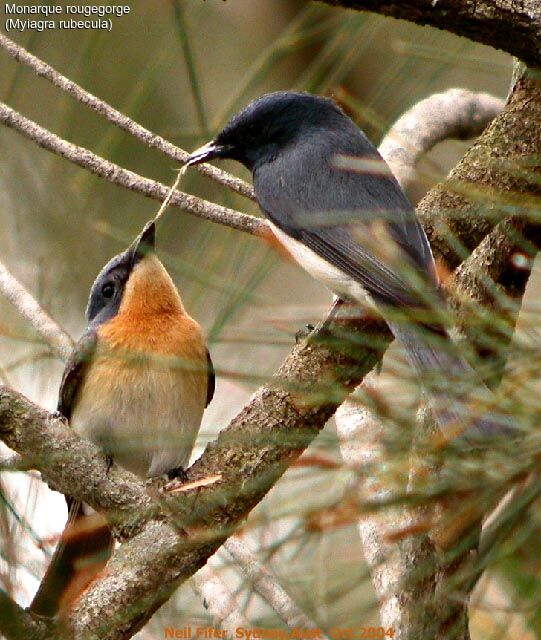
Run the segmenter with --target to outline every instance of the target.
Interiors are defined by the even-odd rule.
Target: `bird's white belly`
[[[365,307],[375,309],[375,304],[366,290],[357,282],[319,256],[313,251],[300,242],[292,238],[269,221],[272,231],[296,261],[302,267],[315,278],[323,283],[336,295],[344,299],[353,301]]]
[[[112,365],[110,360],[94,362],[86,376],[69,422],[76,432],[97,444],[119,464],[142,478],[159,476],[177,467],[186,467],[198,432],[204,408],[204,399],[192,384],[193,373],[178,368],[154,367],[149,363],[141,363],[135,366]]]

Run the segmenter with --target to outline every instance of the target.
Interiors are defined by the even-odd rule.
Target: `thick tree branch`
[[[312,342],[324,337],[331,328],[328,324],[308,341],[296,347],[277,374],[272,385],[260,389],[249,404],[190,469],[190,480],[222,474],[222,481],[212,487],[189,491],[181,498],[168,498],[167,505],[181,531],[169,521],[152,520],[134,537],[120,547],[112,559],[106,576],[87,591],[70,619],[77,637],[84,637],[96,629],[96,620],[110,622],[111,628],[102,636],[108,638],[125,638],[143,623],[180,583],[198,569],[223,541],[231,530],[263,496],[286,468],[302,451],[325,423],[346,391],[370,369],[378,355],[377,351],[363,352],[364,358],[356,362],[350,355],[340,354]],[[367,320],[354,322],[341,320],[332,327],[335,333],[346,326],[353,331],[359,323],[366,329]],[[322,389],[321,380],[341,380],[341,387]],[[510,258],[498,252],[492,259],[506,261]],[[129,613],[125,610],[128,602],[136,608]],[[332,401],[328,400],[332,388],[336,393]]]
[[[541,39],[541,10],[538,0],[475,0],[322,0],[328,4],[363,11],[368,11],[442,29],[509,53],[532,66],[538,65],[541,61],[539,43]]]
[[[149,131],[103,101],[83,89],[50,66],[1,33],[0,34],[0,46],[16,60],[30,67],[41,77],[45,78],[81,103],[105,117],[107,120],[146,144],[150,147],[158,149],[168,157],[184,165],[189,155],[189,153],[175,146],[160,136]],[[255,199],[252,187],[242,180],[210,165],[206,164],[197,166],[199,171],[226,187],[251,199]]]
[[[0,620],[2,620],[1,630],[6,640],[43,640],[48,636],[45,624],[34,619],[31,615],[16,604],[4,590],[0,589]]]
[[[456,268],[490,231],[499,220],[508,216],[511,210],[522,216],[537,212],[541,194],[534,162],[539,153],[540,142],[536,123],[541,121],[541,108],[539,87],[532,71],[532,78],[527,72],[516,82],[507,102],[505,110],[493,120],[483,134],[466,153],[446,179],[429,192],[417,206],[417,213],[428,235],[435,257],[445,262],[450,269]]]
[[[354,382],[350,369],[353,359],[349,356],[338,357],[331,351],[307,343],[299,346],[278,373],[274,384],[260,390],[248,406],[191,469],[190,476],[195,479],[209,476],[208,469],[215,469],[223,479],[212,491],[196,488],[180,498],[171,498],[168,511],[175,514],[175,523],[156,515],[132,531],[137,533],[117,550],[110,562],[107,575],[85,594],[73,616],[72,623],[76,637],[84,637],[109,620],[114,627],[104,637],[127,637],[148,619],[179,583],[194,573],[226,538],[231,527],[236,525],[260,499],[321,428],[334,409],[334,403],[315,408],[305,402],[305,392],[311,389],[318,394],[322,391],[318,374],[334,379],[337,362],[349,388]],[[120,521],[135,508],[139,512],[149,504],[137,482],[116,482],[118,470],[114,469],[107,476],[103,459],[91,443],[82,441],[63,424],[15,393],[3,389],[0,399],[0,426],[4,442],[24,456],[32,456],[47,481],[57,489],[78,497]],[[368,349],[364,359],[366,369],[377,361],[377,352]],[[297,389],[298,395],[289,395],[284,388]],[[131,534],[124,525],[123,532],[126,537]],[[198,531],[205,535],[201,541]],[[299,372],[299,365],[307,367]],[[115,506],[122,510],[115,514]],[[365,320],[365,329],[371,325]]]
[[[44,338],[64,361],[69,354],[72,344],[71,339],[39,305],[35,300],[0,263],[0,289],[34,327],[41,332]],[[248,620],[240,613],[240,608],[233,595],[229,594],[225,586],[209,567],[203,567],[194,578],[196,589],[215,618],[215,623],[220,625],[234,636],[234,630],[240,626],[249,627]],[[277,612],[286,616],[286,623],[291,619],[295,626],[310,626],[315,627],[270,574],[264,574],[262,567],[256,576],[252,575],[259,565],[246,546],[239,540],[240,547],[231,540],[232,549],[237,551],[237,560],[243,570],[249,573],[254,580],[254,586]],[[24,458],[18,454],[14,454],[0,461],[0,468],[4,470],[20,470],[33,468],[28,457]],[[18,607],[12,602],[13,612]],[[6,594],[6,601],[11,602]]]
[[[145,491],[144,485],[131,474],[115,466],[107,474],[107,463],[101,450],[90,442],[77,436],[61,417],[41,409],[20,394],[0,385],[0,437],[6,445],[18,453],[35,468],[40,470],[43,480],[54,489],[79,498],[94,508],[109,514],[113,521],[122,519],[123,514],[129,519],[131,510],[137,509],[143,512],[147,509],[152,509],[152,501]]]
[[[388,164],[403,189],[407,192],[416,176],[416,165],[419,159],[437,144],[442,141],[450,139],[469,139],[479,136],[492,119],[501,112],[504,106],[504,101],[486,93],[477,93],[462,89],[453,88],[439,94],[432,95],[416,104],[395,122],[380,145],[379,151]]]
[[[99,630],[107,638],[126,638],[144,623],[180,583],[199,569],[238,523],[264,495],[285,469],[302,451],[325,423],[347,391],[369,371],[382,354],[365,333],[371,329],[374,337],[382,334],[385,325],[368,320],[343,320],[335,308],[333,324],[328,323],[296,348],[277,373],[272,384],[259,390],[248,405],[190,469],[190,479],[199,479],[221,474],[222,480],[211,487],[189,490],[180,497],[167,497],[167,512],[174,515],[166,519],[150,511],[152,517],[134,529],[136,533],[115,552],[105,576],[85,593],[70,621],[76,638],[84,638]],[[6,443],[24,455],[31,451],[43,468],[46,479],[59,489],[71,493],[97,507],[123,507],[124,513],[149,502],[141,495],[140,483],[132,483],[118,496],[119,484],[105,474],[105,465],[93,445],[80,440],[65,425],[49,420],[47,414],[12,392],[3,391],[0,403],[0,423]],[[361,347],[354,357],[319,342],[346,330],[370,344],[370,348]],[[497,250],[491,261],[509,262],[509,256]],[[331,384],[322,386],[321,380],[328,380]],[[109,626],[107,632],[102,629],[106,621]],[[123,527],[126,537],[132,535]],[[65,452],[63,461],[59,450]]]
[[[64,140],[23,116],[4,104],[0,103],[0,122],[17,131],[40,146],[61,156],[103,178],[114,184],[119,185],[148,197],[162,201],[166,198],[170,188],[160,183],[141,176],[104,159],[84,148],[75,145]],[[176,191],[172,196],[170,204],[196,216],[252,234],[262,234],[269,228],[264,220],[226,208],[182,192]]]
[[[383,624],[399,628],[403,638],[440,637],[460,637],[467,633],[466,602],[451,598],[446,584],[455,578],[457,567],[448,566],[428,536],[414,535],[415,528],[424,526],[432,515],[424,510],[398,510],[387,509],[385,513],[363,518],[359,525],[367,559],[372,567],[376,590],[382,601],[381,615]],[[477,248],[471,258],[460,266],[454,277],[462,289],[461,302],[468,298],[492,310],[488,322],[480,323],[472,332],[471,323],[464,321],[469,314],[464,314],[462,325],[484,359],[491,358],[500,373],[505,360],[505,346],[512,336],[521,299],[530,271],[527,267],[523,273],[513,267],[513,260],[493,262],[489,257],[500,249],[510,258],[523,252],[522,236],[539,246],[539,229],[533,224],[529,229],[525,218],[503,222]],[[469,152],[452,174],[476,183],[477,188],[484,183],[495,189],[499,182],[506,185],[505,196],[494,193],[495,199],[503,201],[512,197],[513,191],[530,193],[537,176],[521,171],[520,166],[527,163],[529,154],[535,157],[539,144],[527,128],[518,135],[525,106],[533,106],[529,99],[535,102],[535,111],[539,110],[539,93],[534,84],[522,79],[515,88],[508,109],[483,138],[492,142],[486,149],[482,140]],[[460,183],[444,183],[430,193],[420,205],[425,212],[424,220],[431,220],[430,231],[445,229],[444,221],[457,229],[464,223],[475,236],[470,245],[467,234],[462,236],[468,246],[472,246],[495,219],[476,220],[473,224],[466,216],[487,194],[477,191],[470,196]],[[381,426],[378,419],[365,409],[345,403],[340,409],[337,422],[346,461],[359,464],[359,454],[366,469],[382,469],[385,456],[378,443],[381,437]],[[436,249],[443,248],[449,263],[456,264],[459,259],[443,236],[431,233],[431,239]],[[463,508],[471,524],[483,516],[484,500],[475,505],[468,502]],[[411,527],[412,534],[392,544],[386,537],[389,532],[397,529],[406,531]],[[504,148],[513,139],[514,164],[498,163],[496,158],[510,152]],[[447,197],[446,219],[433,218],[434,210]],[[374,500],[380,497],[381,486],[376,473]],[[495,324],[493,320],[496,313],[504,313],[505,322]],[[448,214],[454,205],[461,212],[458,220]],[[362,437],[362,452],[353,442],[355,437]],[[517,208],[517,213],[527,213],[531,206],[525,198],[525,211]],[[450,521],[460,520],[457,512],[449,513]],[[463,585],[464,593],[468,594],[473,583]],[[527,259],[533,260],[536,248],[532,247]],[[369,497],[374,488],[368,485],[364,488]],[[494,286],[495,282],[505,283],[503,288]]]
[[[453,598],[448,586],[451,581],[460,589],[455,577],[461,563],[449,565],[428,536],[418,533],[426,528],[432,517],[430,509],[391,509],[361,518],[359,525],[366,557],[372,569],[376,591],[382,602],[381,617],[384,625],[400,629],[402,638],[467,637],[467,597],[474,583],[462,584],[464,599]],[[453,285],[461,289],[460,302],[473,301],[462,314],[462,326],[486,363],[489,358],[493,369],[497,369],[491,382],[498,383],[506,357],[506,348],[513,334],[521,301],[530,272],[531,263],[541,242],[539,226],[527,221],[529,205],[525,202],[525,216],[501,222],[483,241],[453,275]],[[385,468],[386,455],[381,445],[382,427],[377,417],[367,410],[352,403],[344,403],[337,414],[337,426],[344,458],[350,464],[376,472],[373,483],[365,482],[363,499],[369,501],[387,497],[392,490],[378,474],[378,469]],[[519,178],[525,178],[524,183],[514,182],[515,189],[532,187],[537,180],[535,175],[520,171],[521,157],[527,147],[533,155],[536,151],[528,130],[513,140],[516,165],[505,164],[506,175],[500,174],[498,178],[508,185]],[[524,109],[526,90],[539,110],[539,87],[523,79],[515,89],[507,113],[501,115],[495,129],[511,135],[512,122]],[[441,512],[441,528],[456,528],[457,520],[466,527],[480,521],[488,507],[487,501],[476,497],[450,510],[447,516]],[[469,175],[475,174],[480,185],[482,175],[491,187],[496,183],[496,175],[486,169],[488,159],[481,141],[461,163]],[[475,304],[492,310],[488,321],[482,322],[472,331],[469,315],[476,315]],[[427,216],[434,212],[433,205],[446,191],[445,183],[428,195],[422,205],[427,206]],[[529,264],[522,274],[513,264],[513,257],[523,254],[525,244],[529,246],[525,263]],[[389,541],[388,535],[396,530],[411,531],[394,542]],[[462,210],[471,209],[471,200],[460,192]],[[498,252],[508,256],[507,260],[495,261],[491,258]],[[485,138],[498,140],[495,132],[488,130]],[[505,151],[498,143],[494,150],[497,156]],[[503,319],[495,324],[494,319],[501,313]],[[431,474],[433,484],[438,481]],[[484,162],[479,167],[479,156]],[[460,165],[453,173],[459,173]]]
[[[458,638],[465,631],[467,599],[453,598],[453,592],[446,587],[449,577],[456,572],[456,567],[449,569],[445,559],[425,532],[429,528],[433,515],[432,509],[424,507],[419,508],[395,507],[360,517],[359,526],[365,556],[371,569],[376,592],[381,602],[380,614],[383,626],[400,629],[400,638]],[[454,285],[462,300],[469,299],[492,308],[491,319],[503,311],[492,297],[487,297],[486,281],[495,283],[501,298],[514,303],[506,306],[505,331],[500,330],[496,343],[501,357],[512,336],[518,315],[519,305],[525,289],[527,277],[508,278],[506,273],[512,256],[520,249],[513,230],[522,229],[534,246],[541,247],[541,236],[537,227],[528,229],[518,222],[502,221],[485,239],[453,275]],[[354,402],[345,402],[338,410],[336,420],[344,460],[368,479],[363,483],[361,500],[374,503],[395,493],[404,494],[405,487],[388,486],[380,472],[388,466],[387,453],[382,444],[384,430],[378,416]],[[441,520],[438,527],[450,533],[458,520],[466,528],[482,519],[488,504],[476,493],[473,501],[463,501],[460,507],[453,503],[447,514],[439,513]],[[438,481],[433,469],[424,468],[423,473],[424,483],[429,476],[434,488]],[[426,422],[424,429],[433,427],[429,411],[422,414]],[[392,543],[388,537],[401,530],[408,532]],[[364,383],[368,388],[377,387],[377,381],[373,379]],[[462,586],[466,595],[474,583]],[[385,392],[378,391],[381,402],[385,403]],[[483,329],[477,328],[475,333],[486,334]],[[533,245],[530,260],[536,255]],[[498,253],[503,260],[493,260]],[[463,317],[469,315],[466,307]]]

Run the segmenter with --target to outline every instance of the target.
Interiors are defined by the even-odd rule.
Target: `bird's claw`
[[[189,480],[188,475],[184,467],[180,466],[172,469],[165,474],[168,481],[166,483],[161,490],[165,493],[167,493],[179,488],[183,485]]]
[[[111,468],[113,464],[113,457],[108,453],[105,454],[106,470],[106,475],[108,475]]]
[[[168,481],[179,480],[183,483],[188,482],[188,476],[186,470],[181,466],[171,469],[166,473]]]
[[[68,421],[64,415],[59,411],[58,410],[54,410],[49,413],[49,419],[52,421],[58,420],[62,420],[64,423],[68,423]]]
[[[315,326],[309,323],[295,333],[295,340],[296,344],[297,344],[307,337],[310,333],[314,330]]]

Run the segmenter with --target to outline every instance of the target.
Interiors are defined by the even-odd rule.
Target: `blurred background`
[[[396,118],[422,98],[451,87],[464,87],[505,97],[509,88],[512,62],[508,56],[436,30],[299,0],[131,0],[129,15],[113,19],[113,31],[57,31],[10,33],[11,37],[71,79],[137,121],[188,151],[194,149],[215,134],[232,114],[258,94],[280,89],[300,89],[334,96],[377,145]],[[187,310],[204,325],[219,378],[215,400],[207,411],[195,454],[230,420],[258,386],[272,374],[293,345],[295,332],[322,317],[332,298],[325,289],[258,239],[169,209],[158,228],[158,252],[181,291]],[[60,324],[75,338],[85,329],[84,311],[89,288],[104,262],[127,246],[159,204],[112,185],[42,149],[5,127],[0,130],[0,257]],[[245,528],[246,539],[291,595],[320,625],[352,627],[377,623],[378,606],[362,552],[355,517],[328,523],[317,514],[335,510],[355,474],[342,466],[333,424],[329,424],[308,453],[316,462],[291,469],[251,516]],[[142,175],[171,184],[178,166],[120,131],[0,51],[0,94],[4,102],[62,137]],[[53,546],[41,543],[62,530],[66,514],[62,498],[25,474],[2,474],[0,498],[0,585],[28,604]],[[63,366],[0,296],[0,379],[45,407],[54,408]],[[473,637],[529,637],[528,614],[515,610],[515,593],[499,572],[485,589],[472,623]],[[163,637],[164,626],[213,622],[199,598],[186,583],[141,633],[141,638]],[[281,621],[244,580],[225,552],[215,564],[236,594],[254,626],[281,627]],[[436,147],[419,166],[419,179],[409,196],[415,201],[446,174],[466,150],[468,143],[450,141]],[[189,170],[181,189],[255,215],[257,206]],[[411,403],[403,378],[392,387],[393,395]],[[221,167],[249,179],[239,166],[222,162]],[[319,457],[333,464],[317,464]],[[397,368],[401,356],[394,350]]]

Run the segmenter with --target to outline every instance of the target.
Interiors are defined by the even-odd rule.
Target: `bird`
[[[189,155],[185,165],[193,166],[215,159],[230,159],[240,162],[252,173],[255,196],[275,236],[298,263],[341,298],[376,310],[386,321],[395,337],[403,344],[409,362],[419,377],[445,442],[464,436],[470,442],[506,435],[513,429],[506,416],[493,413],[478,415],[479,398],[491,404],[492,396],[451,338],[447,327],[449,315],[429,242],[412,206],[380,154],[364,133],[331,98],[295,91],[279,91],[256,98],[232,118],[212,140]]]
[[[111,259],[100,272],[92,285],[86,311],[88,327],[74,348],[66,364],[59,391],[58,411],[78,434],[99,446],[105,454],[107,470],[114,462],[144,480],[164,476],[182,480],[199,430],[204,410],[213,398],[215,386],[214,369],[201,327],[186,311],[176,286],[155,252],[155,222],[150,221],[129,248]],[[49,618],[60,616],[71,608],[73,602],[100,571],[112,552],[113,540],[111,531],[104,518],[85,524],[87,509],[80,501],[68,497],[68,523],[30,608],[35,615]]]

